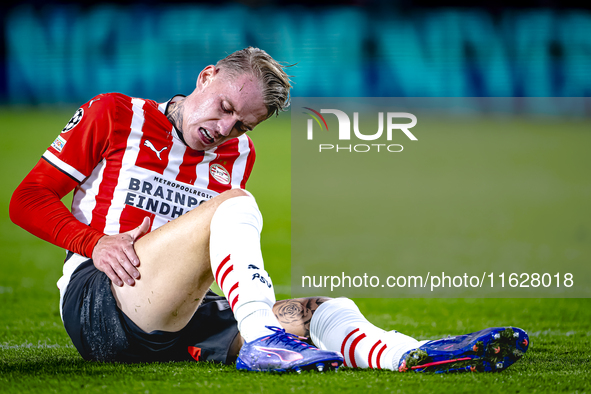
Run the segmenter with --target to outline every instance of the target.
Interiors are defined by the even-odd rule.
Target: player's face
[[[264,104],[261,91],[255,78],[249,74],[243,74],[237,77],[233,78],[213,66],[208,66],[199,75],[195,91],[185,99],[183,115],[183,135],[186,142],[191,148],[200,151],[209,150],[232,138],[236,138],[253,128],[267,118],[267,109]]]

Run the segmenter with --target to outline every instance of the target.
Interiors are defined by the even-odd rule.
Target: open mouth
[[[200,133],[203,139],[206,143],[211,144],[214,142],[214,139],[210,132],[204,128],[200,127],[202,128],[199,128]]]

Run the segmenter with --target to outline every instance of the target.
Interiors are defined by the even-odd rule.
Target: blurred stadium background
[[[385,97],[487,96],[492,97],[578,97],[591,95],[591,10],[576,6],[582,2],[553,0],[483,1],[475,7],[468,1],[443,2],[436,6],[425,0],[360,0],[317,2],[306,0],[295,1],[248,0],[240,2],[174,2],[154,1],[142,2],[8,1],[0,5],[2,24],[0,40],[0,103],[12,104],[80,103],[101,92],[118,91],[134,96],[165,100],[175,93],[191,91],[196,72],[230,52],[251,45],[263,48],[276,58],[289,63],[297,63],[294,96]]]

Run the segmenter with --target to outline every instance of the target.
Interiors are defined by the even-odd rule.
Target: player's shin
[[[326,302],[319,306],[312,318],[310,328],[311,339],[318,348],[328,350],[341,352],[344,358],[344,365],[350,367],[369,368],[397,370],[400,357],[408,350],[417,348],[421,343],[413,338],[395,331],[386,331],[375,326],[366,319],[352,300],[345,298],[338,298]]]
[[[228,300],[238,323],[239,330],[244,339],[248,342],[270,333],[266,326],[281,326],[271,310],[276,301],[271,279],[265,270],[260,245],[260,233],[262,229],[262,217],[254,198],[250,196],[241,196],[226,200],[218,207],[212,219],[210,227],[210,257],[214,278]]]

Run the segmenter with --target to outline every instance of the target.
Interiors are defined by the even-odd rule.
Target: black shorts
[[[64,295],[62,308],[64,325],[74,345],[84,359],[94,361],[141,362],[189,361],[194,359],[189,352],[189,347],[194,347],[194,353],[199,354],[198,361],[211,361],[230,364],[235,361],[236,356],[228,354],[229,348],[238,333],[236,321],[226,299],[209,290],[198,309],[186,327],[177,332],[154,331],[147,334],[128,318],[118,307],[111,290],[111,281],[105,274],[97,269],[90,258],[78,267],[72,275]]]

